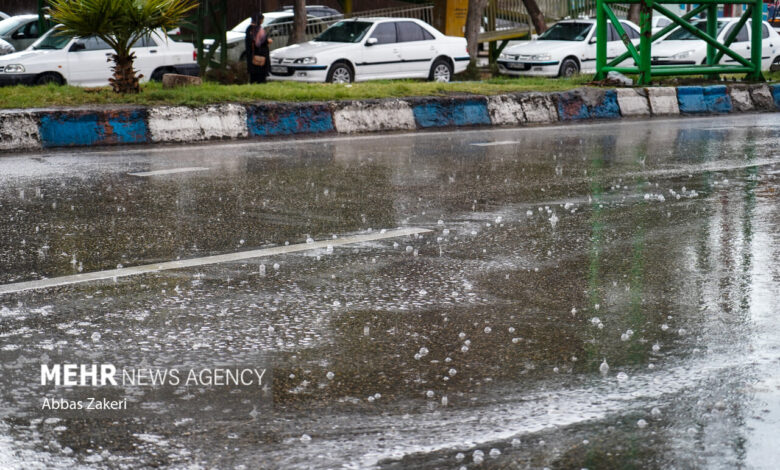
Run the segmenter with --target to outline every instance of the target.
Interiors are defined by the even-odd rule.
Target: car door
[[[399,43],[397,41],[397,33],[395,22],[382,22],[376,26],[367,40],[363,49],[363,56],[362,61],[356,63],[356,78],[393,78],[403,76],[403,72],[400,68],[401,66],[401,59]]]
[[[108,80],[112,75],[111,67],[113,66],[113,62],[108,62],[114,51],[101,39],[93,36],[86,38],[80,38],[73,42],[70,47],[67,54],[68,68],[68,75],[67,79],[68,83],[84,86],[103,86],[109,83]]]
[[[147,35],[138,40],[132,49],[136,57],[134,62],[134,66],[143,76],[143,80],[146,81],[150,79],[153,72],[159,67],[164,65],[165,57],[165,49],[160,47],[157,43],[161,39]]]
[[[11,37],[12,41],[10,41],[17,51],[20,51],[25,49],[40,37],[40,34],[37,20],[31,20],[28,22],[20,26],[17,30],[12,33]]]
[[[774,58],[778,56],[778,51],[780,51],[780,44],[778,44],[778,38],[776,34],[772,35],[767,24],[768,23],[762,23],[762,69],[765,70],[769,69]]]
[[[402,62],[401,69],[404,77],[427,77],[429,73],[430,65],[436,54],[435,40],[433,36],[416,23],[411,21],[397,21],[396,26]]]
[[[740,30],[737,36],[729,48],[741,56],[749,60],[750,59],[749,22],[746,22]],[[725,28],[722,36],[719,40],[724,43],[727,36],[728,37],[737,25],[736,22]],[[734,59],[726,55],[724,55],[720,62],[723,64],[733,65],[738,63]]]

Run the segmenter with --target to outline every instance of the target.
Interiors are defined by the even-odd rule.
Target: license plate
[[[288,72],[288,68],[283,66],[272,66],[271,68],[271,72],[274,73],[281,74],[285,74]]]
[[[525,63],[509,63],[508,66],[509,68],[514,69],[525,69]]]

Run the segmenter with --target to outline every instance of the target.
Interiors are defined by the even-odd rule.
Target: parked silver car
[[[29,15],[18,15],[0,21],[0,38],[13,46],[16,51],[20,51],[25,49],[39,38],[42,34],[38,26],[38,15],[27,14]]]

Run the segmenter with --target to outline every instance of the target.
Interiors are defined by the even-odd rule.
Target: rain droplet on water
[[[521,443],[522,442],[518,439],[516,438],[511,441],[512,448],[513,447],[519,447]]]
[[[489,455],[493,458],[495,458],[502,454],[500,450],[496,448],[492,448],[489,453]]]
[[[492,332],[492,331],[491,327],[487,326],[484,329],[484,333],[488,334]]]
[[[457,453],[455,456],[456,461],[460,462],[461,461],[465,459],[465,455],[462,453]]]
[[[457,370],[453,368],[450,368],[448,372],[449,375],[451,376],[455,376],[457,374]]]
[[[647,426],[647,422],[643,419],[639,419],[637,422],[637,426],[640,428],[644,428]]]
[[[311,437],[307,434],[303,434],[300,438],[300,441],[305,443],[311,441]]]
[[[657,343],[655,343],[652,347],[653,352],[658,352],[660,349],[660,345]]]
[[[421,357],[422,357],[426,356],[429,352],[429,350],[425,347],[424,346],[420,348],[419,353]]]
[[[446,407],[448,404],[448,398],[447,396],[443,396],[441,400],[441,404]]]
[[[617,379],[619,382],[623,382],[627,380],[628,379],[628,375],[624,372],[621,372],[617,374]]]
[[[327,372],[326,376],[328,380],[333,380],[335,376],[335,375],[332,371],[328,371],[330,372]]]
[[[604,375],[608,374],[609,370],[609,366],[605,358],[603,361],[600,365],[599,370],[602,375]]]
[[[279,263],[275,263],[273,266],[274,270],[278,270],[280,269],[280,265]]]
[[[429,398],[433,398],[435,396],[435,392],[433,390],[429,390],[426,392],[426,396]]]

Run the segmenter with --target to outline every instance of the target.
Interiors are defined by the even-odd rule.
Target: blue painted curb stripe
[[[298,134],[335,132],[332,113],[328,106],[322,104],[300,105],[288,105],[271,104],[247,106],[247,126],[251,136],[268,136]]]
[[[145,108],[135,110],[79,111],[52,112],[41,115],[39,129],[42,146],[47,147],[133,144],[150,142],[147,120],[147,114]]]
[[[474,98],[472,99],[447,99],[439,101],[424,101],[413,106],[413,113],[418,126],[422,128],[435,127],[462,126],[491,125],[486,98]]]
[[[780,85],[770,85],[770,90],[774,100],[775,106],[779,111],[780,109]]]
[[[561,121],[587,119],[591,118],[598,119],[612,119],[621,117],[619,106],[617,100],[617,92],[614,90],[605,90],[597,105],[586,105],[582,92],[578,91],[566,92],[558,94],[558,113]]]
[[[679,108],[681,113],[686,114],[707,113],[708,109],[705,103],[702,86],[681,86],[677,88],[677,95]]]
[[[733,111],[733,106],[730,95],[727,92],[727,87],[724,85],[702,87],[704,105],[709,112],[718,113],[729,113]]]

